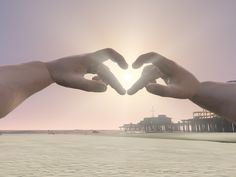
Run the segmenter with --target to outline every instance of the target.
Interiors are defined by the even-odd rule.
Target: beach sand
[[[193,133],[187,132],[189,133],[183,132],[163,133],[142,133],[136,132],[138,133],[131,132],[113,131],[98,131],[100,132],[95,135],[101,136],[100,135],[108,136],[112,136],[131,137],[148,138],[165,139],[184,140],[203,141],[221,142],[224,143],[236,143],[236,133],[227,133],[223,132],[217,133],[216,132],[212,133]]]

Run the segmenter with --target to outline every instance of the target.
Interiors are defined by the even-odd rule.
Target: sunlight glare
[[[123,87],[126,89],[129,89],[133,83],[134,82],[134,78],[131,72],[130,71],[126,71],[123,75],[123,80],[122,78],[123,82],[122,80]]]

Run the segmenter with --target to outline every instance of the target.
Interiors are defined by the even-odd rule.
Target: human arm
[[[43,62],[29,62],[31,63],[26,63],[17,65],[3,66],[0,67],[0,118],[4,117],[5,116],[14,109],[27,98],[33,94],[43,89],[53,83],[53,81],[50,76],[50,75],[46,66]]]
[[[140,56],[133,64],[133,68],[137,68],[141,67],[144,63],[150,63],[153,64],[145,67],[141,76],[139,80],[128,90],[128,94],[132,95],[144,87],[146,87],[147,91],[153,94],[165,97],[169,97],[183,99],[188,99],[200,106],[213,112],[226,118],[231,121],[236,121],[236,84],[228,83],[204,82],[199,82],[194,75],[185,69],[174,62],[154,52],[152,52]],[[165,81],[166,85],[162,85],[154,82],[157,78],[161,78]]]
[[[230,121],[232,122],[236,122],[236,84],[232,83],[228,83],[210,82],[201,82],[198,90],[195,95],[191,98],[190,99],[191,101],[200,106],[215,113],[224,117]]]
[[[110,59],[117,63],[121,68],[126,69],[128,66],[123,57],[118,53],[112,49],[108,48],[91,53],[73,56],[66,57],[56,60],[49,62],[34,62],[17,65],[5,66],[0,66],[0,118],[5,116],[14,109],[27,98],[37,92],[45,88],[51,84],[56,83],[62,86],[92,92],[104,92],[107,88],[107,84],[114,88],[118,93],[122,95],[126,92],[116,78],[109,69],[109,68],[102,63],[106,60]],[[85,78],[86,73],[90,73],[98,75],[91,80]]]

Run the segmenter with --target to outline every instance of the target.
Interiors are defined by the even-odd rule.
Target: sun
[[[127,82],[132,81],[133,77],[131,73],[128,72],[123,75],[123,79]]]
[[[125,71],[125,73],[123,73],[122,84],[125,89],[129,89],[132,85],[134,81],[134,78],[132,73],[128,71]]]

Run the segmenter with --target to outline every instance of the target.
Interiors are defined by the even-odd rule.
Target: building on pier
[[[126,132],[137,132],[135,131],[141,132],[152,133],[159,132],[163,132],[172,131],[173,127],[172,129],[173,124],[170,118],[165,115],[159,115],[156,117],[147,117],[143,119],[143,120],[136,124],[131,123],[129,124],[124,124],[124,125],[120,127],[120,129]]]
[[[193,118],[189,119],[183,120],[180,122],[178,122],[178,126],[180,131],[187,132],[235,132],[236,130],[236,125],[233,123],[228,121],[222,117],[208,111],[204,110],[202,111],[198,111],[193,113]]]
[[[180,121],[176,123],[173,123],[171,118],[170,118],[165,115],[160,115],[156,117],[147,117],[143,119],[143,120],[136,124],[131,123],[129,124],[124,124],[124,125],[120,127],[120,129],[126,132],[143,132],[147,133],[166,132],[235,132],[236,130],[236,124],[233,123],[228,121],[220,116],[205,110],[201,111],[197,111],[193,113],[193,117],[189,119],[185,119]]]

